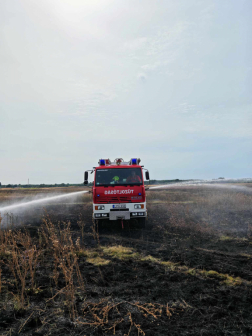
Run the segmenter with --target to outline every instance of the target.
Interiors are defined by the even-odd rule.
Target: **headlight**
[[[95,215],[96,219],[97,217],[101,217],[101,214],[100,213],[96,213]]]
[[[107,217],[107,215],[108,214],[104,213],[100,215],[103,217]]]
[[[141,207],[142,209],[141,204],[135,204],[134,207],[136,209],[141,209]]]
[[[144,212],[140,212],[139,211],[138,216],[143,216],[144,214]]]
[[[97,210],[104,210],[105,208],[105,206],[103,205],[99,205]]]
[[[137,216],[137,212],[133,212],[132,215],[133,216]]]

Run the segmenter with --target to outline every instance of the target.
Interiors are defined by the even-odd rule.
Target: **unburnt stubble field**
[[[73,201],[69,200],[63,202],[37,206],[35,210],[27,209],[18,214],[1,214],[8,226],[0,230],[0,295],[1,299],[0,328],[1,335],[99,335],[103,334],[114,335],[250,335],[252,331],[252,318],[251,313],[252,295],[251,291],[252,279],[252,193],[248,191],[238,191],[226,188],[203,187],[181,187],[148,191],[148,214],[147,229],[139,230],[134,222],[125,225],[123,231],[119,223],[105,223],[98,231],[91,219],[92,209],[91,194],[86,194]],[[0,189],[0,202],[5,201],[9,191]],[[19,195],[17,190],[11,196]]]

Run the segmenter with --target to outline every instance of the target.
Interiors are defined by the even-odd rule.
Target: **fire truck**
[[[84,184],[88,185],[88,172],[94,173],[94,180],[92,188],[93,198],[93,218],[99,225],[103,220],[112,221],[120,220],[123,228],[123,221],[136,220],[141,228],[145,228],[145,221],[147,216],[146,201],[146,195],[145,191],[147,190],[144,185],[144,177],[143,170],[145,170],[145,179],[149,181],[149,171],[140,165],[140,158],[132,158],[129,162],[125,162],[122,158],[116,158],[113,163],[108,159],[100,159],[97,167],[93,167],[93,170],[85,171],[84,176]]]

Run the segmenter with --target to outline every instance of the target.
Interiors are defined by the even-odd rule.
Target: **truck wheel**
[[[139,218],[138,220],[139,228],[144,229],[145,228],[146,218],[145,217],[143,218]]]

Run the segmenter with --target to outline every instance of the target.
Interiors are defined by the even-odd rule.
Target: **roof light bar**
[[[141,162],[140,158],[132,158],[130,162],[131,165],[136,165],[140,163]]]
[[[125,161],[121,158],[116,158],[115,161],[116,164],[119,165],[123,162]]]
[[[114,164],[119,165],[117,166],[122,165],[139,165],[141,161],[140,158],[132,158],[129,162],[125,162],[123,159],[124,158],[117,158],[114,160]],[[100,159],[98,163],[101,166],[111,165],[111,163],[110,159]]]
[[[111,163],[110,159],[100,159],[98,163],[100,166],[107,165],[111,164]]]

